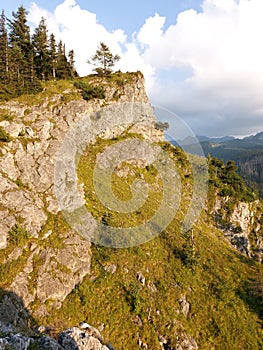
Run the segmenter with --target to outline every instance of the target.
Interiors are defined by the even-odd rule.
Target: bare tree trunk
[[[56,63],[55,60],[53,60],[52,65],[52,72],[53,80],[56,80],[56,76],[55,63]]]

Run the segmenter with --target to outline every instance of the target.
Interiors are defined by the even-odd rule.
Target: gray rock
[[[7,329],[15,330],[18,332],[23,331],[28,329],[28,323],[30,316],[28,312],[24,307],[20,299],[13,293],[7,292],[5,295],[5,291],[0,300],[0,324],[2,331],[9,330]]]
[[[2,158],[0,162],[0,171],[1,171],[8,176],[8,178],[12,180],[16,180],[19,177],[20,173],[16,166],[15,167],[14,157],[12,153],[6,153]]]
[[[147,287],[151,292],[157,292],[157,289],[154,283],[152,282],[148,282]]]
[[[142,327],[143,323],[142,325],[142,320],[141,319],[137,314],[132,320],[137,326]]]
[[[59,335],[58,343],[66,350],[106,350],[110,349],[107,346],[102,344],[100,340],[97,338],[97,334],[91,331],[92,330],[87,330],[79,329],[78,327],[74,327],[67,330]]]
[[[185,317],[186,319],[188,315],[189,314],[190,306],[189,302],[187,302],[186,297],[187,296],[182,296],[178,301],[181,307],[181,310]]]
[[[64,349],[56,340],[45,336],[38,339],[33,342],[37,348],[39,350],[62,350]]]
[[[27,350],[30,344],[31,344],[31,340],[29,337],[21,335],[22,334],[16,333],[18,334],[8,336],[3,339],[2,338],[3,345],[8,346],[12,349],[15,350]],[[2,345],[1,343],[0,341],[0,345]],[[0,340],[1,342],[1,338]],[[5,350],[5,347],[4,348]]]
[[[107,264],[103,266],[103,268],[105,271],[110,273],[113,274],[116,272],[117,266],[116,264]]]
[[[137,280],[143,284],[141,285],[145,285],[146,280],[144,276],[140,270],[138,273],[137,271]]]
[[[25,306],[27,306],[37,298],[42,303],[51,298],[53,302],[53,308],[56,302],[61,303],[70,292],[74,289],[75,285],[81,282],[84,276],[90,272],[90,243],[72,231],[61,237],[61,245],[65,246],[59,249],[55,248],[42,248],[36,247],[28,258],[25,267],[17,275],[11,285],[12,290],[23,299]],[[33,259],[40,259],[42,264],[33,270]],[[34,274],[34,284],[32,284],[31,274]],[[28,290],[31,284],[30,291]],[[49,234],[46,238],[48,240]],[[58,267],[63,266],[63,268]]]
[[[192,350],[197,350],[198,348],[197,344],[192,336],[189,336],[185,339],[184,339],[181,345],[182,345],[183,349]]]

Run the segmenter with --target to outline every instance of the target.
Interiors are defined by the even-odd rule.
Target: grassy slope
[[[138,336],[147,343],[150,349],[159,349],[158,335],[164,335],[172,346],[176,347],[176,334],[179,339],[184,331],[193,336],[201,349],[261,349],[263,345],[263,336],[261,327],[262,317],[262,300],[254,296],[252,291],[262,272],[260,265],[234,251],[224,239],[222,233],[215,228],[204,212],[193,229],[195,253],[189,235],[180,233],[180,223],[187,206],[187,196],[183,197],[179,213],[169,226],[159,237],[138,247],[126,249],[113,249],[93,246],[92,273],[67,298],[60,310],[52,311],[51,316],[41,321],[59,329],[73,325],[83,319],[97,327],[101,322],[106,325],[103,333],[104,337],[112,342],[116,348],[128,350],[137,348]],[[92,170],[95,160],[95,155],[109,145],[117,141],[99,141],[86,151],[79,163],[79,181],[84,182],[88,208],[97,219],[105,220],[105,210],[92,194]],[[189,185],[189,168],[185,157],[179,150],[163,144],[177,163],[180,172],[185,194]],[[182,314],[178,300],[184,294],[190,304],[190,312],[187,320]],[[113,188],[117,186],[119,197],[124,198],[127,194],[127,183],[123,185],[113,175]],[[139,169],[137,175],[143,175],[152,184],[156,182],[156,173],[149,169]],[[117,264],[117,270],[114,274],[104,271],[104,264]],[[116,215],[111,214],[109,224],[120,225],[124,222]],[[137,271],[142,272],[146,279],[146,285],[142,285],[137,279]],[[125,218],[125,226],[137,224],[136,220],[132,216]],[[142,324],[136,324],[136,314],[140,317]],[[156,291],[146,286],[154,284]],[[145,216],[149,215],[146,202]],[[150,211],[152,203],[150,198],[148,204]],[[129,175],[127,182],[132,180],[133,176]]]

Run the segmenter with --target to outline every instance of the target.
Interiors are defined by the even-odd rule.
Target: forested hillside
[[[240,139],[233,138],[224,140],[208,139],[204,141],[201,140],[201,144],[206,155],[211,155],[223,160],[226,162],[230,160],[234,160],[237,166],[238,173],[245,179],[247,185],[255,191],[257,191],[262,198],[263,194],[263,132],[260,132],[255,135],[250,136]]]
[[[44,18],[42,18],[38,26],[35,28],[34,33],[30,34],[30,28],[27,22],[27,17],[28,13],[22,5],[17,11],[12,13],[12,19],[6,18],[4,10],[2,12],[0,22],[0,100],[6,100],[20,95],[26,93],[35,93],[41,91],[41,86],[40,81],[60,79],[68,79],[77,75],[74,65],[74,53],[72,49],[68,53],[62,41],[57,42],[54,34],[48,32],[47,26]]]

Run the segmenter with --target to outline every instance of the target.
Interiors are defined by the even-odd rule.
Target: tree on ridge
[[[104,76],[108,75],[112,72],[112,68],[115,64],[116,62],[120,60],[120,56],[118,55],[113,55],[110,51],[109,47],[105,44],[105,43],[101,42],[95,53],[87,63],[92,64],[95,66],[94,71],[96,71],[99,76]]]

